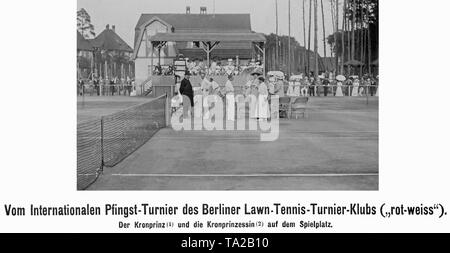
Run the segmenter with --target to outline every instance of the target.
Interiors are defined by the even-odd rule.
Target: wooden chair
[[[279,100],[279,117],[282,118],[289,118],[290,116],[290,105],[291,97],[280,97]]]
[[[303,118],[305,117],[307,106],[308,100],[309,102],[309,97],[297,97],[291,105],[290,108],[290,118],[292,118],[292,115],[295,114],[296,119],[298,118],[298,114],[302,114]]]

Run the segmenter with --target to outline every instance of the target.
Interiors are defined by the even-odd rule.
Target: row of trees
[[[315,57],[313,52],[300,45],[300,44],[294,37],[284,36],[278,36],[272,33],[273,34],[266,35],[266,70],[278,70],[287,73],[296,74],[309,72],[308,66],[313,66]],[[318,65],[319,71],[327,71],[326,66],[322,59],[318,56]]]
[[[278,36],[278,0],[275,0],[276,28],[276,34],[267,35],[267,49],[266,54],[268,68],[284,71],[288,74],[299,72],[309,73],[313,72],[316,77],[320,71],[334,71],[338,74],[351,72],[355,74],[356,68],[361,76],[363,72],[371,72],[374,60],[378,58],[378,0],[329,0],[325,2],[321,0],[302,0],[301,14],[302,26],[297,26],[303,34],[303,47],[291,36],[291,11],[290,0],[288,0],[289,36]],[[320,58],[318,50],[323,42],[324,58],[327,58],[327,43],[331,48],[332,54],[335,58],[331,66]],[[326,31],[324,7],[329,4],[331,11],[332,31]],[[325,39],[321,42],[317,41],[320,28]],[[318,27],[320,18],[322,22],[322,27]]]
[[[378,0],[341,0],[343,3],[343,20],[340,30],[338,26],[339,22],[338,19],[333,27],[333,34],[329,35],[326,42],[331,46],[338,68],[338,73],[349,73],[349,68],[346,68],[346,65],[355,67],[361,63],[361,67],[352,69],[359,70],[360,75],[365,72],[371,74],[374,61],[378,58],[378,41],[379,35],[378,30],[379,26],[378,17]],[[332,16],[338,17],[338,8],[337,7]],[[332,4],[338,6],[339,0],[332,0]]]
[[[323,0],[303,0],[301,13],[302,19],[302,26],[294,26],[303,30],[303,47],[291,35],[291,0],[288,1],[288,36],[278,36],[278,0],[275,0],[276,30],[276,34],[267,36],[267,44],[268,52],[265,53],[268,60],[268,64],[270,69],[274,68],[283,71],[289,75],[299,73],[309,73],[313,72],[316,78],[319,72],[328,71],[332,71],[321,58],[318,53],[319,42],[318,41],[318,34],[319,30],[318,23],[319,19],[318,15],[319,5],[320,4],[322,23],[322,30],[324,38],[326,33],[325,28],[325,24],[324,5]],[[323,43],[325,55],[324,56],[326,59],[326,43],[324,39]],[[306,25],[306,19],[308,19],[308,25]],[[313,45],[310,41],[313,40]],[[312,28],[314,32],[312,35]],[[311,48],[312,44],[314,48]]]

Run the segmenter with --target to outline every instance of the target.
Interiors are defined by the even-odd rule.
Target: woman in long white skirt
[[[300,95],[300,88],[301,84],[300,82],[296,80],[294,83],[294,92],[293,92],[295,97],[301,96]]]
[[[287,97],[288,96],[295,96],[294,93],[294,83],[291,79],[288,83]]]
[[[353,83],[352,96],[357,96],[359,95],[358,90],[359,92],[359,80],[357,79],[355,79]]]
[[[258,88],[257,84],[258,82],[254,83],[253,83],[250,88],[250,93],[248,98],[249,100],[249,117],[254,119],[258,118]]]
[[[224,89],[226,98],[226,108],[227,120],[232,121],[236,120],[235,119],[235,103],[234,88],[232,83],[233,79],[233,75],[229,75]]]
[[[211,85],[210,81],[206,78],[206,76],[204,72],[200,72],[200,76],[202,80],[201,85],[202,96],[203,102],[203,118],[205,119],[209,119],[209,110],[208,95],[210,95],[211,91]]]
[[[375,96],[378,97],[379,95],[379,80],[377,75],[376,80],[376,85],[375,89],[376,87],[376,92]]]
[[[335,96],[337,97],[341,97],[343,96],[342,87],[342,82],[338,81],[337,84],[337,86]]]

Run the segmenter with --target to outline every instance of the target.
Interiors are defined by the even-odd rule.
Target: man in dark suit
[[[194,106],[193,95],[194,94],[193,91],[192,86],[189,80],[191,75],[189,71],[186,71],[183,79],[181,82],[179,90],[181,95],[183,95],[184,114],[186,117],[189,103],[190,103],[191,108],[188,109],[192,112],[192,107]],[[190,101],[186,101],[186,97],[189,98]]]

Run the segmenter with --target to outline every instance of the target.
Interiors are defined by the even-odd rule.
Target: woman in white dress
[[[295,96],[294,93],[294,83],[291,79],[288,84],[287,96]]]
[[[356,78],[353,83],[352,96],[357,96],[359,95],[358,90],[359,92],[359,80]]]
[[[293,93],[295,97],[299,97],[300,95],[300,89],[301,83],[297,80],[295,80],[294,85],[294,91]]]
[[[258,94],[259,96],[258,90],[259,82],[257,78],[255,82],[251,84],[251,86],[249,90],[249,94],[248,99],[250,108],[249,112],[249,116],[251,119],[255,119],[258,118]]]
[[[227,120],[232,121],[236,120],[235,119],[235,103],[234,88],[232,83],[233,79],[233,76],[229,74],[228,79],[225,85],[224,91],[226,98],[226,108]]]
[[[378,97],[379,95],[378,96],[379,92],[379,80],[377,75],[375,82],[376,88],[376,92],[375,96]]]
[[[249,96],[251,92],[251,87],[256,81],[258,77],[258,74],[256,73],[252,73],[250,78],[247,82],[243,88],[243,93],[246,99],[247,101]]]
[[[366,87],[367,87],[368,83],[368,81],[363,78],[361,84],[362,86],[359,87],[359,91],[358,95],[360,96],[364,96],[364,92]]]
[[[336,97],[340,97],[344,96],[342,90],[342,83],[343,82],[339,81],[337,83],[336,93],[335,95]]]
[[[259,77],[258,79],[259,83],[258,88],[258,116],[259,120],[267,120],[269,117],[269,112],[268,93],[268,88],[265,82],[264,77]]]
[[[204,72],[201,72],[200,75],[201,79],[202,77],[201,87],[203,99],[203,117],[204,119],[208,119],[209,117],[209,112],[208,95],[210,95],[211,91],[211,85],[210,81],[206,78],[206,76]]]
[[[301,82],[301,88],[300,93],[301,91],[301,96],[306,97],[308,92],[308,82],[306,77],[304,77]]]

